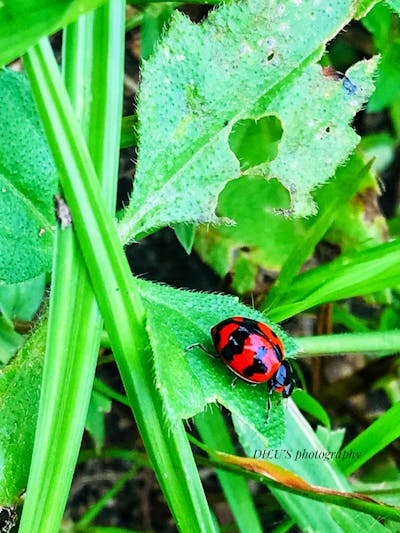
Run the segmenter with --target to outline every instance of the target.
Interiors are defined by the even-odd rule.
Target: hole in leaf
[[[267,57],[267,60],[270,61],[274,58],[274,52],[270,52]]]
[[[283,131],[280,120],[274,115],[270,115],[262,118],[256,121],[251,119],[244,119],[235,123],[229,137],[229,144],[231,149],[235,154],[240,162],[241,170],[246,170],[254,166],[271,161],[277,156],[279,142],[282,136]]]

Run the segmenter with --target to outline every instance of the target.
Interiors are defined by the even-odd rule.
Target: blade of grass
[[[319,304],[352,297],[365,295],[388,288],[397,287],[400,283],[400,239],[391,242],[382,244],[357,253],[350,257],[341,257],[325,265],[320,266],[299,275],[294,279],[289,292],[285,296],[284,300],[268,313],[268,318],[274,321],[280,321]]]
[[[20,527],[20,531],[54,531],[58,529],[67,499],[83,433],[96,365],[102,326],[102,322],[90,281],[72,227],[66,230],[58,229],[55,250],[47,345],[41,393],[38,423],[30,475]],[[112,7],[108,4],[94,13],[82,17],[64,32],[64,74],[69,91],[76,110],[81,117],[83,128],[88,135],[95,125],[97,136],[89,139],[91,152],[102,184],[102,192],[108,199],[108,209],[113,212],[116,193],[120,125],[117,121],[121,115],[124,41],[122,28],[124,17],[124,4],[119,0]],[[96,31],[102,30],[103,48],[95,45]],[[107,60],[104,47],[113,55],[113,61]],[[107,76],[113,79],[113,85],[107,83]],[[92,77],[93,71],[97,73],[97,80]]]
[[[399,422],[400,416],[400,402],[394,405],[367,428],[349,443],[346,446],[343,450],[343,454],[346,452],[355,451],[360,452],[358,456],[349,453],[348,457],[339,463],[340,469],[347,475],[351,474],[371,458],[396,439],[400,437],[400,426]]]
[[[118,238],[114,222],[107,212],[97,184],[97,178],[81,132],[70,104],[48,41],[42,40],[38,45],[29,51],[25,59],[25,64],[53,155],[60,173],[61,183],[71,211],[74,225],[102,314],[127,395],[146,448],[162,489],[179,528],[185,531],[215,531],[215,526],[208,507],[190,447],[181,422],[176,420],[172,430],[170,421],[166,420],[163,399],[155,389],[152,376],[153,372],[145,327],[145,313],[142,302]]]
[[[123,395],[118,393],[108,386],[98,378],[95,378],[93,386],[93,390],[94,390],[102,394],[108,398],[113,399],[119,402],[124,405],[128,406],[130,405],[128,399]]]
[[[262,533],[263,530],[246,481],[243,477],[217,469],[216,474],[226,497],[228,503],[241,533]],[[201,437],[206,444],[211,448],[222,450],[228,453],[234,454],[235,450],[225,424],[224,418],[216,405],[212,404],[208,410],[201,414],[195,416],[195,423]]]
[[[106,492],[96,503],[91,506],[89,510],[85,513],[75,525],[76,531],[86,531],[90,524],[108,503],[124,486],[135,474],[139,467],[135,465],[127,472],[123,474],[113,486],[113,487]]]

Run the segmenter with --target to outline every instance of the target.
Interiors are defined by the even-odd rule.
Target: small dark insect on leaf
[[[58,195],[54,195],[54,201],[56,216],[59,223],[62,229],[64,229],[72,225],[72,217],[68,206],[64,199]]]
[[[343,86],[348,96],[355,94],[357,87],[346,75],[339,71],[337,71],[330,65],[322,68],[322,75],[328,79],[336,81],[343,80]]]

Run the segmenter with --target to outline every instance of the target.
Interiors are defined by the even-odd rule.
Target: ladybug
[[[211,335],[216,351],[223,361],[237,377],[253,385],[266,382],[268,387],[268,416],[270,408],[270,395],[274,392],[281,393],[283,398],[289,397],[293,392],[295,385],[294,374],[290,364],[285,357],[283,343],[270,327],[258,321],[240,316],[235,316],[224,320],[211,328]],[[197,343],[188,347],[190,349],[197,346],[207,353],[209,353],[201,344]]]

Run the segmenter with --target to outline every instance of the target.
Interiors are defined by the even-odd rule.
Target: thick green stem
[[[327,335],[308,337],[300,337],[296,338],[296,343],[305,356],[330,354],[375,352],[394,353],[400,351],[400,330],[393,330],[391,331],[381,331],[364,333],[351,333]]]

